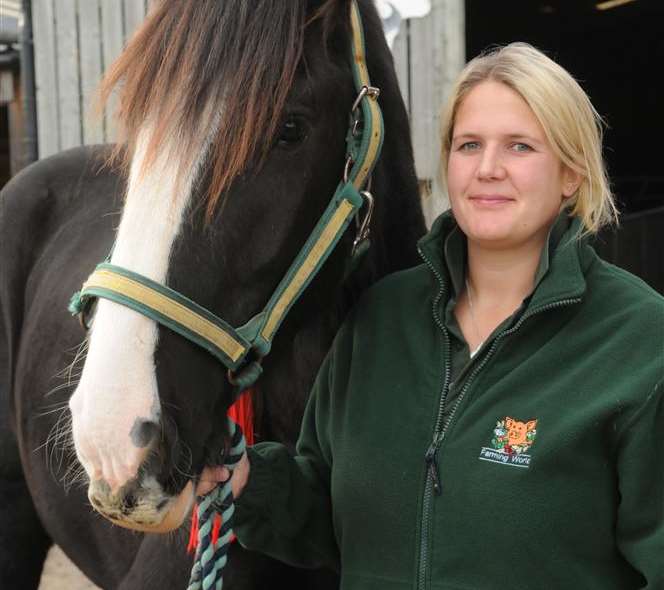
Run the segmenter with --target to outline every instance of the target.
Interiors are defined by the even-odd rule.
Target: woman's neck
[[[534,280],[544,244],[541,240],[523,245],[517,249],[502,249],[498,250],[484,248],[480,245],[468,240],[467,280],[470,285],[475,304],[479,307],[483,307],[492,302],[491,307],[500,302],[518,304],[532,292],[534,285]]]
[[[458,322],[471,351],[477,349],[496,328],[519,308],[522,302],[533,290],[535,276],[544,243],[542,239],[515,250],[496,250],[484,248],[468,240],[468,260],[466,282],[466,288],[457,302],[455,312]]]

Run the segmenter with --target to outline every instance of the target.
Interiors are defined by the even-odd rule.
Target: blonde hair
[[[618,221],[618,212],[614,202],[602,153],[603,121],[582,88],[566,70],[531,45],[524,43],[513,43],[494,49],[471,60],[462,71],[441,114],[441,182],[446,185],[446,173],[456,115],[462,101],[475,86],[487,80],[503,83],[521,96],[529,106],[542,126],[548,141],[563,164],[581,176],[581,183],[575,194],[565,201],[571,216],[579,217],[584,227],[583,233],[596,233],[601,227]]]

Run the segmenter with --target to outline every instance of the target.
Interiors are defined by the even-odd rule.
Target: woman
[[[371,289],[348,317],[322,367],[304,419],[296,454],[274,443],[256,445],[232,476],[237,501],[236,532],[242,544],[300,566],[327,566],[340,570],[343,589],[459,588],[472,589],[611,589],[664,588],[664,300],[637,278],[598,259],[584,237],[617,218],[601,155],[601,121],[581,88],[566,71],[531,46],[516,43],[472,60],[462,72],[442,121],[442,168],[452,207],[419,243],[423,265],[388,277]]]

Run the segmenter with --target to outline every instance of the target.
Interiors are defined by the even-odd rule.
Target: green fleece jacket
[[[242,545],[303,567],[326,566],[340,571],[342,590],[396,590],[433,588],[439,590],[664,589],[664,299],[635,277],[601,260],[584,241],[575,240],[579,222],[572,224],[551,253],[547,271],[517,314],[499,327],[467,365],[453,377],[452,339],[446,307],[454,291],[444,245],[455,224],[449,213],[440,217],[418,247],[425,264],[384,278],[364,295],[340,330],[319,375],[305,414],[295,456],[282,445],[264,442],[250,449],[251,477],[237,505],[235,530]]]

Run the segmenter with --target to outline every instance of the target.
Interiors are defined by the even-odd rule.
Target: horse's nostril
[[[159,424],[153,421],[140,418],[137,418],[130,432],[131,439],[135,446],[139,448],[144,448],[150,445],[152,441],[156,439],[160,429]]]
[[[136,507],[137,501],[137,497],[133,492],[129,492],[123,497],[122,502],[122,510],[123,514],[127,515]]]

